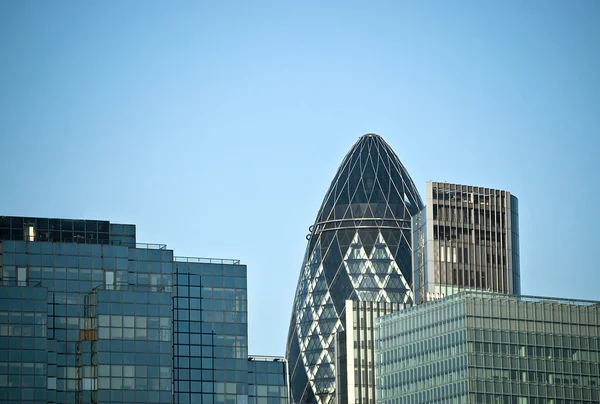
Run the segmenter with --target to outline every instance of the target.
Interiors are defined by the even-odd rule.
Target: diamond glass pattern
[[[311,231],[294,302],[286,355],[289,361],[291,376],[292,402],[328,404],[335,402],[335,334],[343,328],[340,319],[343,315],[345,300],[383,301],[412,304],[413,299],[411,265],[411,217],[423,207],[422,201],[408,173],[390,146],[378,135],[368,134],[359,138],[343,160],[328,190]]]

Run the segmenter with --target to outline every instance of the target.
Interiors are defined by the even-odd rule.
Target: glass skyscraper
[[[382,404],[422,403],[491,404],[544,404],[599,403],[600,396],[600,302],[508,295],[497,293],[468,291],[410,308],[378,318],[375,327],[375,344],[377,368],[377,403]]]
[[[111,223],[107,221],[32,218],[0,216],[0,403],[132,403],[287,404],[289,400],[286,375],[284,358],[277,358],[277,366],[248,366],[246,266],[235,260],[174,257],[173,251],[160,244],[136,244],[135,226]],[[262,396],[263,386],[277,385],[277,389],[266,387],[267,394]]]
[[[335,334],[344,330],[342,319],[345,312],[346,300],[401,303],[408,305],[413,303],[411,249],[411,217],[423,207],[422,201],[407,171],[389,145],[378,135],[368,134],[359,138],[343,160],[326,194],[310,232],[306,253],[302,265],[293,307],[286,353],[290,367],[292,399],[294,403],[335,403]]]

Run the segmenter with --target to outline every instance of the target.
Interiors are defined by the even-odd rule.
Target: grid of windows
[[[0,216],[0,240],[41,241],[72,243],[101,244],[111,244],[109,221],[58,219],[18,217]],[[128,236],[132,236],[135,241],[135,226],[130,225],[126,225],[127,229],[123,231]]]
[[[376,318],[394,312],[405,309],[406,305],[401,303],[352,301],[348,300],[343,318],[344,331],[336,334],[336,365],[337,371],[336,390],[337,404],[374,404],[376,400],[375,379],[374,323]]]
[[[46,289],[39,287],[25,287],[14,286],[10,287],[0,287],[0,403],[17,403],[29,404],[46,402],[46,363],[47,357],[46,318]]]
[[[507,403],[597,403],[599,399],[600,371],[600,303],[526,297],[518,297],[487,293],[463,292],[463,293],[378,319],[376,340],[379,402],[393,404],[400,402]]]
[[[132,247],[136,247],[135,229],[135,225],[114,224],[110,224],[110,236],[111,244],[118,245],[122,245]]]
[[[248,347],[246,267],[237,261],[193,258],[177,258],[163,245],[135,245],[135,226],[93,221],[0,217],[0,402],[32,404],[85,403],[169,403],[248,404]],[[274,381],[270,375],[267,384],[279,386],[280,380]]]
[[[412,218],[413,238],[413,266],[417,304],[438,298],[469,288],[513,294],[520,294],[518,199],[506,191],[447,183],[427,182],[427,207]]]
[[[377,399],[380,403],[395,404],[397,400],[404,403],[467,403],[467,368],[465,318],[465,311],[463,306],[449,303],[442,300],[432,304],[423,305],[378,318],[375,325],[376,373]]]
[[[29,336],[33,332],[28,325],[17,325],[13,319],[18,313],[23,317],[30,316],[31,305],[43,306],[43,317],[35,320],[44,322],[39,331],[46,342],[44,358],[36,358],[35,363],[44,365],[45,403],[84,402],[138,402],[171,402],[172,348],[172,318],[171,305],[173,254],[164,248],[132,248],[125,245],[135,245],[135,225],[111,225],[107,222],[35,220],[9,218],[12,234],[5,234],[1,244],[0,278],[2,285],[26,286],[24,290],[35,286],[44,291],[44,299],[39,301],[12,299],[7,302],[9,309],[16,314],[0,315],[0,336]],[[68,231],[81,229],[80,222],[84,224],[83,231],[110,232],[115,242],[108,243],[93,237],[62,242],[38,241],[46,223],[57,226],[61,233],[60,241],[72,236]],[[135,366],[136,392],[134,396],[130,377],[123,376],[119,379],[97,374],[107,369],[98,365],[99,361],[104,361],[103,366]],[[26,240],[15,236],[19,223],[26,225],[31,222],[36,236]],[[144,355],[138,355],[139,341],[143,341]],[[104,344],[107,340],[115,341],[116,346]],[[94,296],[96,300],[92,306],[90,299]],[[112,384],[123,386],[121,391]],[[100,293],[105,299],[96,299]],[[10,338],[14,345],[18,339]]]
[[[90,296],[90,314],[97,315],[98,340],[92,343],[91,359],[93,365],[97,367],[97,397],[100,402],[144,403],[150,402],[165,403],[171,400],[172,347],[171,340],[171,294],[167,292],[100,290]],[[143,310],[135,311],[140,306]],[[95,380],[89,380],[92,385]]]
[[[288,404],[288,399],[287,368],[284,358],[256,357],[250,356],[248,364],[248,404]]]
[[[242,265],[190,262],[176,262],[173,308],[174,312],[174,376],[175,402],[182,404],[198,402],[211,404],[216,403],[242,402],[247,399],[247,308],[246,267]]]

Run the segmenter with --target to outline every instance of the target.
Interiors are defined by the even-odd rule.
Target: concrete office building
[[[467,291],[381,317],[375,323],[375,344],[377,368],[377,403],[382,404],[454,403],[541,404],[600,403],[600,302],[519,296],[513,296],[497,293]]]
[[[378,317],[405,309],[406,305],[402,303],[358,301],[347,300],[344,315],[342,319],[343,331],[339,331],[336,335],[336,404],[376,403],[375,371],[375,322]]]
[[[520,294],[520,269],[519,248],[518,199],[509,192],[481,187],[435,182],[427,182],[426,187],[426,207],[412,218],[413,256],[413,287],[417,304],[439,298],[468,289],[477,289],[512,294]]]
[[[289,403],[285,361],[280,360],[256,364],[248,357],[246,266],[235,260],[177,257],[163,244],[137,244],[135,226],[101,221],[0,216],[0,402],[28,404],[40,403],[134,403],[285,404]]]

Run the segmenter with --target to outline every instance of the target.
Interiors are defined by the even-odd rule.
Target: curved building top
[[[344,315],[346,300],[401,303],[409,305],[413,303],[411,255],[411,217],[424,206],[411,177],[394,151],[378,134],[367,134],[360,137],[345,156],[332,181],[313,224],[299,278],[291,319],[286,355],[289,361],[293,403],[335,403],[334,335],[344,329],[341,320]]]
[[[413,182],[406,169],[390,146],[377,134],[369,133],[360,137],[344,158],[335,175],[319,210],[312,233],[344,227],[397,227],[410,228],[410,218],[424,206]]]

